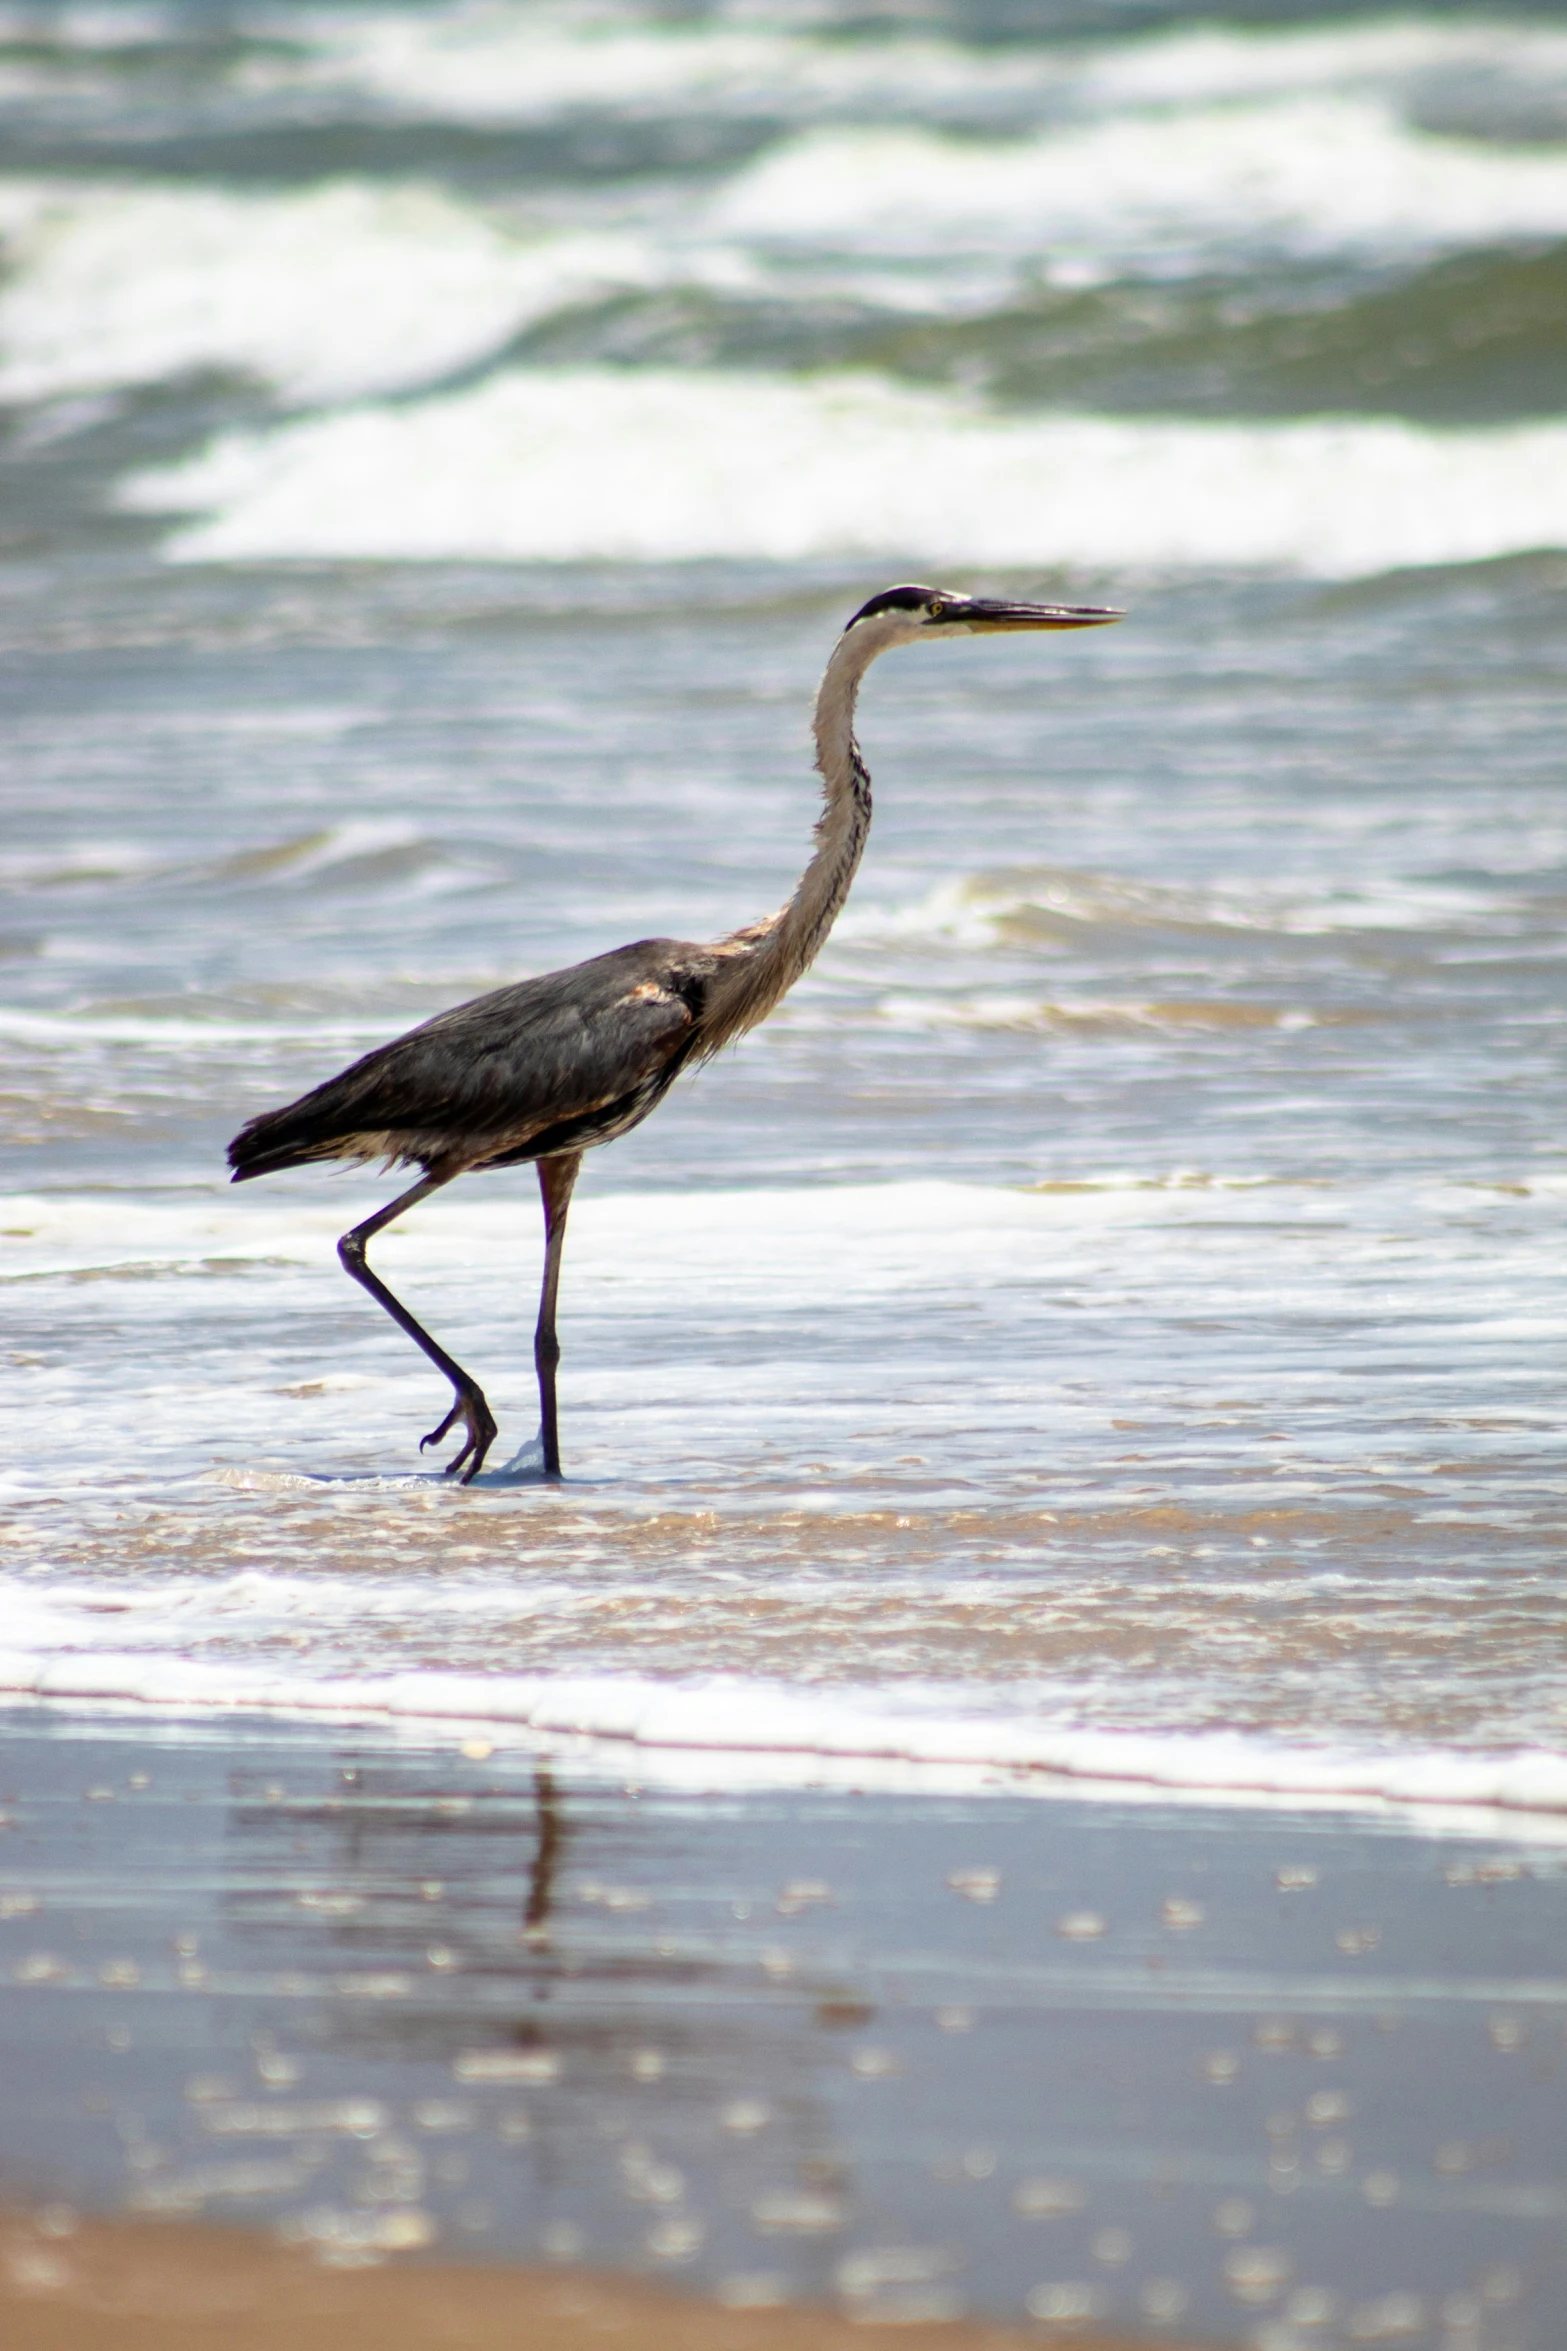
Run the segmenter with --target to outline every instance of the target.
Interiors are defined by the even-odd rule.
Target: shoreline
[[[1418,1749],[1381,1755],[1305,1747],[1245,1733],[1146,1733],[1071,1727],[1031,1731],[1011,1722],[873,1705],[855,1689],[827,1696],[757,1684],[697,1687],[629,1676],[490,1677],[432,1672],[335,1683],[313,1698],[307,1679],[284,1681],[263,1669],[116,1656],[24,1666],[16,1652],[0,1651],[0,1708],[85,1709],[156,1731],[188,1718],[378,1732],[415,1743],[474,1737],[531,1754],[545,1753],[587,1773],[617,1776],[629,1758],[642,1778],[673,1788],[1006,1791],[1039,1799],[1302,1812],[1401,1823],[1417,1833],[1513,1837],[1529,1843],[1567,1846],[1567,1752]],[[690,1730],[691,1708],[704,1702],[713,1714],[710,1732]],[[773,1736],[756,1733],[770,1712]]]

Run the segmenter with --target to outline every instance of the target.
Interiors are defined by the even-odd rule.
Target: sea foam
[[[879,27],[866,39],[809,21],[658,23],[635,9],[572,11],[481,0],[481,4],[406,11],[323,10],[312,17],[292,56],[246,72],[249,84],[361,93],[396,111],[476,124],[536,123],[582,110],[648,113],[663,109],[745,118],[941,115],[978,121],[1342,88],[1423,92],[1446,77],[1526,82],[1535,93],[1567,83],[1567,41],[1553,28],[1520,20],[1500,39],[1494,25],[1411,16],[1303,27],[1178,27],[1112,42],[987,48]]]
[[[104,387],[158,382],[201,370],[239,371],[298,401],[328,401],[428,382],[481,360],[534,320],[577,301],[658,280],[659,264],[636,239],[624,235],[513,231],[482,209],[430,188],[342,180],[274,196],[209,189],[0,186],[0,226],[6,233],[9,280],[0,294],[0,399],[22,402]]]
[[[473,123],[535,123],[582,110],[652,114],[661,110],[761,117],[853,110],[1015,108],[1020,97],[1052,79],[1053,59],[996,58],[936,39],[853,41],[748,25],[661,25],[634,17],[577,19],[566,13],[501,5],[374,14],[324,13],[316,19],[310,53],[270,72],[269,79],[364,92],[399,111]]]
[[[926,1770],[944,1778],[955,1771],[986,1785],[1035,1783],[1037,1793],[1150,1793],[1296,1809],[1431,1810],[1433,1831],[1466,1826],[1495,1833],[1494,1811],[1534,1815],[1536,1836],[1567,1839],[1567,1755],[1543,1749],[1480,1753],[1417,1748],[1391,1752],[1333,1744],[1308,1746],[1224,1733],[1191,1736],[1093,1729],[1016,1714],[957,1711],[958,1692],[930,1693],[924,1707],[868,1689],[819,1693],[742,1680],[674,1682],[627,1675],[537,1677],[429,1672],[356,1677],[117,1650],[50,1652],[9,1645],[0,1650],[0,1691],[53,1700],[145,1705],[178,1713],[213,1709],[424,1724],[452,1722],[539,1734],[548,1741],[611,1742],[639,1749],[639,1769],[731,1788],[748,1784],[864,1786]]]
[[[190,462],[138,475],[122,493],[133,510],[189,514],[166,550],[177,560],[471,558],[553,561],[878,557],[931,564],[1261,566],[1339,577],[1567,544],[1567,425],[1439,432],[1385,419],[1278,423],[1125,422],[1078,415],[1007,419],[963,399],[851,375],[797,379],[653,371],[516,371],[464,391],[394,406],[370,405],[260,433],[223,436]]]
[[[1237,254],[1396,256],[1567,232],[1567,175],[1559,147],[1505,149],[1411,129],[1376,97],[1328,94],[1250,104],[1127,114],[1016,142],[957,140],[932,130],[853,128],[814,130],[768,153],[731,183],[716,208],[715,225],[729,235],[919,256],[950,250],[999,249],[1047,258],[1063,251],[1089,253],[1102,270],[1174,261],[1187,268]]]

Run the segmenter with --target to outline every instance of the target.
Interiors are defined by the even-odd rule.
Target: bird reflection
[[[523,1919],[523,1932],[528,1942],[541,1944],[547,1941],[555,1890],[556,1876],[565,1840],[565,1830],[556,1786],[549,1768],[542,1763],[535,1768],[534,1785],[538,1816],[538,1840],[530,1870]]]

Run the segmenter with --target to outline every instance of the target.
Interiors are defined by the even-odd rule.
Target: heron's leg
[[[539,1315],[535,1338],[535,1358],[540,1394],[543,1475],[557,1481],[561,1476],[556,1393],[556,1371],[561,1354],[554,1326],[567,1215],[583,1154],[576,1152],[538,1161],[545,1229],[545,1258]]]
[[[421,1441],[421,1450],[439,1442],[458,1421],[466,1430],[463,1448],[447,1466],[447,1475],[457,1474],[468,1463],[461,1482],[468,1483],[478,1473],[498,1431],[482,1391],[472,1377],[429,1335],[371,1268],[366,1257],[367,1243],[383,1228],[452,1179],[449,1175],[431,1174],[340,1239],[337,1252],[346,1271],[373,1296],[451,1382],[457,1400],[443,1421]]]

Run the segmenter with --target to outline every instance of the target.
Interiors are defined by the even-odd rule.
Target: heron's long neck
[[[852,729],[862,674],[884,645],[870,629],[860,628],[839,640],[823,677],[813,714],[817,766],[824,783],[823,805],[815,829],[815,849],[788,904],[778,912],[720,942],[721,967],[703,1026],[705,1047],[715,1050],[764,1018],[813,961],[847,898],[868,836],[872,810],[870,781]]]

